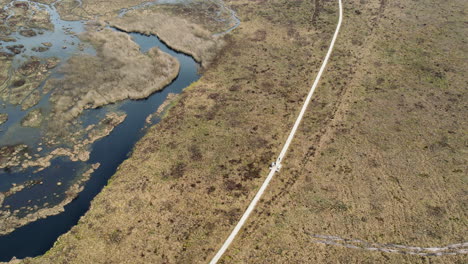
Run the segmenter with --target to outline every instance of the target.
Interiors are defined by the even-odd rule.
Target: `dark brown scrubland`
[[[274,180],[245,227],[223,259],[222,263],[464,263],[467,255],[428,257],[350,249],[314,243],[313,234],[333,235],[381,243],[395,243],[417,246],[437,246],[465,242],[467,235],[466,180],[467,81],[463,74],[467,71],[464,17],[467,3],[460,0],[445,2],[430,0],[409,1],[351,0],[344,3],[345,21],[331,61],[281,172]],[[337,21],[337,1],[240,0],[226,2],[237,11],[243,22],[238,29],[226,37],[226,46],[199,81],[184,92],[161,123],[150,129],[145,137],[137,144],[131,157],[121,165],[104,190],[94,200],[88,213],[43,256],[27,260],[23,263],[206,263],[220,246],[238,220],[268,172],[268,164],[274,160],[287,136],[324,55]]]

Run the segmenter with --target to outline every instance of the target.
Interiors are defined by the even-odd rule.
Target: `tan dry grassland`
[[[382,243],[396,243],[417,246],[439,246],[463,242],[467,236],[466,197],[466,79],[462,73],[467,72],[464,15],[467,3],[461,0],[446,2],[427,0],[411,1],[345,0],[345,22],[330,64],[280,174],[275,178],[255,212],[223,260],[224,263],[463,263],[467,256],[425,257],[364,251],[313,243],[312,234],[334,235]],[[226,2],[236,9],[243,22],[239,28],[226,38],[227,46],[205,73],[201,80],[187,89],[163,121],[151,129],[137,145],[131,157],[121,165],[104,190],[95,198],[89,211],[71,231],[64,235],[47,254],[23,263],[206,263],[226,238],[260,185],[286,137],[325,53],[337,20],[337,5],[336,1],[244,0]]]
[[[270,191],[242,236],[228,252],[225,263],[466,263],[467,256],[422,257],[364,251],[312,243],[314,234],[354,238],[372,242],[424,247],[441,247],[454,243],[462,243],[467,241],[467,122],[467,79],[464,74],[468,69],[466,57],[468,53],[465,38],[468,32],[463,20],[463,11],[468,7],[465,1],[441,2],[428,1],[381,1],[379,8],[372,11],[347,0],[345,4],[347,14],[340,40],[317,97],[291,149],[294,149],[285,162],[285,169],[270,187]],[[318,110],[328,106],[327,92],[345,86],[333,119],[317,127]],[[375,11],[378,17],[366,28],[356,29],[358,18]],[[360,60],[350,68],[346,53],[356,54]],[[353,74],[345,78],[342,66],[347,68]]]

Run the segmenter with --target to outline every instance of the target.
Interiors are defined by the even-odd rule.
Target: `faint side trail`
[[[351,239],[343,238],[335,236],[321,235],[311,235],[313,242],[318,243],[336,246],[340,246],[348,248],[382,252],[403,254],[423,256],[434,256],[451,255],[468,254],[468,242],[461,243],[457,244],[452,244],[441,247],[424,247],[410,246],[395,244],[384,244],[368,242],[362,240],[356,239]]]
[[[321,66],[313,84],[309,92],[297,119],[296,120],[292,129],[276,161],[270,168],[270,172],[264,182],[244,213],[242,217],[217,253],[210,262],[210,264],[214,264],[218,262],[232,242],[248,218],[265,191],[273,177],[275,173],[280,171],[281,163],[287,152],[310,102],[322,75],[326,67],[332,52],[341,27],[343,15],[342,1],[338,0],[339,6],[339,17],[336,29],[324,60]]]

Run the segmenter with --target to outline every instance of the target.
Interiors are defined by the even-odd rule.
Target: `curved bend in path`
[[[304,103],[300,113],[283,147],[283,148],[276,161],[270,168],[270,172],[264,182],[244,213],[242,217],[217,253],[210,262],[210,264],[214,264],[218,262],[237,235],[240,230],[248,218],[268,186],[275,173],[279,171],[281,167],[281,163],[290,145],[301,122],[307,108],[311,100],[315,90],[325,69],[334,47],[342,22],[343,13],[342,0],[338,0],[339,6],[339,17],[335,32],[324,60],[313,84]]]

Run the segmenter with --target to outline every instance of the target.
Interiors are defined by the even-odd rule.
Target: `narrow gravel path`
[[[293,139],[305,113],[314,93],[328,62],[332,52],[341,27],[343,14],[342,1],[338,0],[339,6],[339,17],[336,29],[327,53],[319,71],[311,88],[304,103],[300,113],[283,147],[283,148],[276,161],[270,168],[270,172],[264,182],[239,221],[225,242],[211,261],[210,264],[214,264],[218,262],[233,241],[248,218],[265,191],[273,177],[275,173],[280,171],[281,163],[286,154]]]

